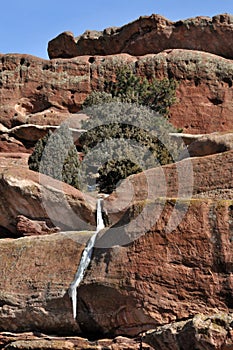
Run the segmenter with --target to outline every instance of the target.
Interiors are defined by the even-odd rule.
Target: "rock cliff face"
[[[14,151],[21,151],[24,144],[26,148],[30,147],[23,136],[4,132],[4,127],[11,128],[15,126],[24,124],[49,125],[58,125],[67,118],[75,115],[76,123],[75,128],[80,128],[80,120],[82,116],[76,115],[88,94],[93,90],[102,90],[104,80],[114,79],[116,68],[127,63],[141,76],[154,76],[158,78],[167,77],[176,79],[179,83],[177,90],[177,102],[170,108],[170,120],[175,127],[182,128],[184,132],[193,133],[208,133],[218,131],[228,131],[232,129],[232,103],[233,95],[232,82],[233,70],[232,61],[208,53],[185,50],[171,50],[156,54],[151,54],[138,58],[125,54],[104,57],[100,56],[92,58],[84,56],[67,60],[59,59],[48,61],[30,56],[20,55],[0,55],[0,79],[1,83],[0,94],[0,122],[3,126],[0,131],[2,140],[0,144],[5,140],[4,144],[9,146],[9,137],[13,137],[16,143],[21,141],[21,149],[14,149]]]
[[[26,55],[0,55],[0,294],[0,348],[45,350],[51,348],[55,349],[150,350],[196,350],[233,350],[233,282],[232,278],[233,258],[233,160],[232,139],[233,87],[232,42],[233,20],[231,15],[219,15],[212,18],[199,17],[173,23],[160,16],[143,17],[121,28],[110,28],[102,32],[87,32],[76,40],[70,32],[63,33],[49,43],[50,61]],[[115,80],[117,68],[126,64],[140,77],[173,78],[178,81],[177,101],[170,109],[170,122],[191,136],[184,136],[192,157],[170,165],[151,169],[126,179],[103,204],[112,226],[99,231],[91,263],[78,290],[77,301],[77,319],[73,320],[71,303],[67,291],[77,270],[84,246],[95,228],[95,210],[96,200],[67,185],[28,170],[27,161],[36,141],[67,119],[72,120],[70,127],[77,145],[82,120],[88,117],[80,112],[84,100],[91,91],[101,91],[106,80]],[[90,341],[77,337],[77,335],[91,337],[100,340]],[[197,138],[197,134],[216,133],[208,135]],[[43,332],[61,336],[46,336]],[[113,339],[99,339],[107,335]],[[121,335],[137,338],[127,339]]]
[[[67,292],[70,283],[74,275],[84,246],[81,242],[85,243],[90,234],[70,233],[63,234],[62,233],[47,236],[22,238],[17,240],[0,240],[1,260],[0,303],[0,330],[18,332],[31,330],[57,334],[56,332],[70,334],[80,331],[78,324],[73,319],[71,306]]]
[[[180,21],[172,22],[161,16],[154,14],[150,16],[144,16],[135,21],[120,28],[115,27],[106,29],[102,32],[94,31],[87,31],[82,35],[75,39],[69,31],[61,34],[56,38],[50,41],[48,47],[49,58],[68,58],[83,55],[108,55],[113,54],[126,53],[137,56],[141,56],[150,53],[157,53],[167,49],[187,49],[210,52],[228,58],[233,58],[233,51],[231,43],[233,30],[233,16],[228,14],[217,15],[212,18],[208,17],[198,17]]]
[[[232,308],[232,281],[231,277],[232,265],[231,240],[232,231],[230,225],[232,213],[232,201],[213,202],[209,200],[195,200],[191,202],[185,217],[174,231],[169,232],[165,229],[174,207],[174,202],[169,200],[166,202],[160,201],[149,204],[150,215],[149,219],[142,214],[140,220],[134,224],[121,227],[117,226],[102,234],[97,243],[100,248],[95,250],[91,266],[82,285],[79,290],[79,308],[84,308],[85,312],[78,315],[81,327],[85,331],[109,332],[113,334],[125,333],[133,335],[157,325],[186,318],[203,310],[207,313],[212,313],[215,307],[220,310],[228,310]],[[124,237],[129,237],[131,241],[126,247],[114,246],[110,249],[103,248],[113,239],[111,243],[124,241]],[[132,242],[133,238],[139,227],[147,233]],[[157,223],[153,223],[158,211],[160,212],[160,206],[164,207]],[[176,212],[182,211],[182,200]],[[108,301],[106,305],[106,294]]]
[[[74,276],[83,247],[81,243],[86,241],[88,233],[57,233],[47,236],[22,238],[17,240],[0,240],[1,257],[0,264],[1,269],[0,290],[0,330],[19,332],[33,330],[50,333],[82,333],[90,335],[136,335],[141,332],[172,321],[184,319],[201,312],[214,313],[216,309],[227,312],[232,308],[232,231],[229,226],[232,220],[232,201],[192,200],[185,218],[173,232],[166,232],[165,227],[174,207],[174,201],[159,201],[151,202],[151,221],[143,222],[142,216],[140,229],[147,229],[147,233],[125,246],[114,246],[110,249],[104,248],[104,242],[110,239],[112,229],[100,233],[97,244],[100,248],[95,249],[91,265],[78,292],[78,310],[77,323],[73,320],[71,304],[67,295],[67,290]],[[115,234],[134,236],[136,226],[129,229],[122,227],[115,228]],[[163,213],[157,222],[152,224],[155,213],[163,205]],[[181,204],[178,210],[183,209]]]
[[[148,200],[153,200],[160,197],[165,198],[181,198],[189,200],[191,198],[205,198],[233,200],[233,179],[232,175],[233,163],[233,151],[230,151],[204,157],[197,157],[185,160],[172,164],[147,170],[141,173],[131,176],[124,180],[114,193],[105,201],[105,207],[109,215],[110,222],[114,224],[121,220],[128,220],[128,214],[125,214],[130,206],[132,206],[134,202]]]

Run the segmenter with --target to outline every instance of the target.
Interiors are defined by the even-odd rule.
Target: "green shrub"
[[[108,103],[113,102],[113,101],[113,97],[111,93],[95,91],[93,91],[90,95],[89,94],[83,104],[83,108],[94,105]],[[114,100],[118,100],[120,99],[116,98]]]
[[[170,79],[165,78],[160,80],[154,78],[150,81],[145,77],[142,79],[134,74],[134,72],[128,66],[124,66],[117,71],[116,76],[116,82],[106,82],[105,85],[106,92],[111,94],[113,98],[114,97],[119,99],[123,102],[136,103],[140,105],[146,105],[157,112],[163,115],[168,115],[169,107],[175,102],[177,83],[174,79]],[[103,103],[105,102],[103,99]]]
[[[82,144],[85,156],[82,166],[87,179],[89,173],[98,172],[99,176],[97,180],[98,185],[101,191],[109,193],[114,190],[119,180],[123,179],[130,175],[160,164],[164,165],[172,162],[176,159],[179,153],[179,148],[177,144],[170,139],[169,135],[174,129],[168,122],[166,118],[160,116],[148,107],[129,103],[113,102],[114,103],[100,104],[84,109],[84,112],[91,118],[82,123],[83,128],[88,130],[82,134],[79,141]]]
[[[120,159],[122,160],[115,159],[111,159],[111,160],[107,162],[102,166],[99,169],[99,179],[98,181],[99,191],[103,193],[111,193],[115,190],[118,183],[122,180],[133,174],[137,173],[142,172],[142,168],[137,164],[130,159]]]
[[[60,127],[56,132],[52,133],[51,131],[43,138],[39,140],[36,144],[33,152],[29,158],[28,164],[30,169],[47,175],[71,185],[76,188],[79,188],[80,181],[79,176],[80,161],[79,160],[77,151],[75,146],[74,146],[72,134],[69,129],[68,125],[64,123]]]

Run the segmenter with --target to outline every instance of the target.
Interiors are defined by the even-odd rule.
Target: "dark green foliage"
[[[132,70],[127,66],[125,66],[117,71],[116,76],[116,82],[110,82],[106,83],[106,91],[111,94],[114,98],[118,98],[123,102],[136,103],[142,105],[146,105],[157,112],[163,115],[167,115],[170,107],[175,101],[175,97],[177,82],[173,79],[170,80],[165,78],[160,80],[154,78],[150,81],[146,78],[142,79],[134,74]]]
[[[86,99],[83,104],[83,108],[90,106],[96,105],[99,104],[103,104],[108,103],[119,100],[118,98],[114,98],[114,100],[113,101],[113,97],[111,93],[95,91],[93,91]]]
[[[35,146],[33,153],[30,156],[28,161],[29,169],[39,172],[40,163],[41,161],[44,149],[47,143],[49,138],[52,134],[52,132],[50,131],[41,139],[39,139]]]
[[[101,104],[84,109],[84,112],[91,117],[83,123],[83,128],[89,130],[82,134],[79,140],[83,147],[85,155],[83,164],[86,174],[93,172],[94,166],[99,174],[98,183],[99,187],[102,192],[112,192],[115,188],[118,181],[130,175],[151,167],[155,167],[159,164],[167,164],[174,161],[177,157],[178,153],[178,146],[169,138],[169,132],[174,132],[174,128],[168,122],[166,118],[162,117],[147,107],[129,103],[114,102],[101,105]]]
[[[175,101],[175,94],[177,85],[176,81],[165,79],[160,80],[151,78],[150,82],[147,78],[142,79],[134,74],[130,66],[124,66],[117,71],[116,76],[116,82],[111,82],[105,81],[104,86],[105,91],[99,92],[94,92],[88,96],[84,104],[84,112],[92,118],[83,123],[83,128],[89,132],[82,134],[79,141],[83,147],[85,158],[83,168],[87,178],[90,173],[99,172],[98,184],[101,192],[112,192],[115,188],[117,183],[128,176],[148,168],[166,164],[173,162],[177,156],[179,147],[170,139],[169,132],[175,131],[165,118],[168,114],[169,108]]]
[[[112,193],[116,188],[116,187],[120,180],[122,180],[133,174],[139,173],[143,170],[140,166],[129,159],[125,159],[119,160],[112,159],[106,163],[101,167],[99,169],[99,179],[98,184],[100,192],[107,193]]]
[[[73,142],[73,138],[71,133],[67,124],[62,124],[60,128],[54,133],[50,132],[43,138],[38,141],[32,154],[29,158],[28,165],[29,163],[29,169],[42,173],[64,182],[74,187],[79,188],[79,171],[80,163],[76,149]]]

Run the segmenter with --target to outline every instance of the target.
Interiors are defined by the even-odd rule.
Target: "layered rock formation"
[[[44,60],[26,55],[0,55],[0,239],[0,272],[0,347],[8,349],[99,349],[106,350],[152,349],[193,350],[232,349],[232,309],[233,217],[232,98],[233,54],[231,42],[233,23],[231,15],[221,15],[211,18],[201,17],[173,23],[156,14],[138,20],[121,28],[110,28],[101,33],[87,32],[76,40],[71,33],[64,33],[48,44],[51,60]],[[27,161],[36,141],[49,130],[54,130],[65,120],[69,119],[74,139],[77,145],[82,120],[88,117],[79,112],[86,97],[93,90],[102,91],[105,80],[114,80],[117,68],[126,64],[140,77],[173,78],[178,81],[177,100],[170,110],[170,120],[173,125],[195,135],[183,136],[193,158],[184,159],[178,163],[150,170],[127,178],[105,202],[104,207],[112,225],[99,233],[91,263],[78,290],[76,321],[72,316],[72,307],[67,292],[76,272],[84,246],[95,228],[95,199],[67,185],[28,170]],[[77,338],[77,334],[92,337],[95,341]],[[59,338],[41,333],[58,334]],[[121,335],[138,338],[128,340]],[[100,340],[104,335],[114,338]],[[214,134],[198,136],[218,131]]]
[[[4,333],[0,333],[0,343],[1,349],[13,349],[17,350],[18,349],[45,350],[49,349],[58,350],[102,350],[136,350],[140,349],[147,350],[153,350],[153,347],[139,339],[132,339],[120,336],[113,339],[104,339],[89,341],[86,339],[78,337],[61,337],[51,336],[40,334],[36,335],[32,333],[15,334],[13,333],[6,333],[2,332]]]
[[[79,57],[68,60],[59,59],[48,61],[30,56],[20,55],[0,55],[0,78],[1,82],[0,97],[1,106],[0,111],[0,121],[6,128],[11,128],[17,125],[27,124],[46,125],[58,125],[67,118],[75,117],[77,125],[72,127],[80,128],[80,121],[83,117],[76,114],[87,96],[93,90],[101,90],[105,80],[114,79],[116,68],[127,63],[140,75],[144,76],[161,78],[166,77],[175,79],[179,82],[177,90],[177,101],[170,109],[170,120],[175,127],[182,128],[184,132],[193,133],[209,133],[217,131],[228,131],[232,129],[232,80],[233,70],[232,61],[208,53],[184,50],[172,50],[153,55],[148,55],[138,58],[124,54],[104,57],[98,56],[91,59],[87,56]],[[23,142],[22,135],[7,135],[13,137],[18,141]],[[7,134],[2,126],[1,132],[2,137]]]
[[[203,136],[193,142],[189,145],[188,150],[189,156],[193,157],[202,156],[224,152],[231,150],[233,150],[233,133],[214,133],[209,135]]]
[[[10,128],[4,127],[2,124],[0,127],[0,152],[8,153],[9,152],[14,153],[21,152],[25,152],[32,153],[32,152],[37,141],[42,138],[50,131],[56,131],[59,127],[59,125],[46,125],[26,124],[22,124],[9,129]],[[79,147],[79,137],[83,131],[80,127],[79,129],[70,127],[70,130],[72,133],[75,145]],[[84,120],[88,117],[82,114],[78,114],[73,120],[75,119],[75,126],[79,127],[80,123],[79,121],[80,119]],[[70,120],[69,115],[65,116]]]
[[[78,319],[84,332],[109,332],[113,334],[129,334],[133,335],[157,325],[189,317],[204,310],[208,313],[214,312],[214,308],[227,311],[232,308],[232,259],[231,238],[232,202],[226,201],[196,200],[192,201],[187,210],[185,217],[173,231],[166,230],[170,217],[175,209],[178,218],[186,202],[181,200],[178,207],[174,207],[175,201],[162,201],[148,202],[147,211],[139,214],[139,219],[131,224],[117,225],[101,235],[97,243],[99,248],[95,250],[91,266],[79,290],[79,308],[86,311],[78,314]],[[122,242],[128,246],[119,246]],[[110,250],[105,247],[113,245]],[[106,294],[109,298],[106,304]],[[158,219],[157,212],[161,213]]]
[[[229,225],[232,219],[232,201],[193,200],[187,211],[186,217],[173,232],[166,232],[165,227],[174,208],[174,201],[159,201],[148,203],[150,210],[149,220],[141,215],[139,230],[144,230],[138,239],[134,239],[136,226],[119,226],[100,233],[97,243],[99,247],[95,249],[91,265],[78,292],[78,301],[77,324],[72,316],[72,310],[67,291],[75,273],[83,247],[82,243],[89,237],[90,233],[58,233],[47,236],[22,238],[17,240],[0,240],[1,257],[0,264],[2,273],[0,284],[1,295],[0,310],[0,329],[13,332],[33,331],[61,334],[81,333],[89,335],[136,335],[141,332],[172,321],[184,319],[203,311],[208,314],[213,313],[216,309],[227,312],[232,308],[232,232]],[[109,249],[104,247],[106,242],[118,240],[118,244],[124,243],[124,237],[130,237],[131,243],[125,246],[116,245]],[[163,208],[162,214],[155,223],[156,212]],[[182,201],[177,211],[182,210]]]
[[[179,162],[161,167],[150,169],[138,174],[131,176],[124,180],[113,194],[105,200],[105,207],[109,215],[110,222],[114,224],[120,220],[129,220],[127,212],[129,208],[134,202],[147,200],[152,201],[156,198],[180,198],[187,199],[187,205],[188,207],[190,198],[205,198],[233,200],[233,178],[232,174],[233,168],[233,151],[230,151],[204,157],[197,157],[183,160]]]
[[[159,327],[155,330],[149,331],[136,339],[130,339],[125,337],[119,336],[113,339],[104,339],[92,341],[78,337],[62,337],[50,336],[42,334],[29,333],[18,334],[6,332],[0,333],[0,345],[2,349],[18,349],[45,350],[50,349],[59,350],[63,349],[76,350],[80,349],[91,350],[136,350],[140,349],[147,350],[157,349],[166,350],[197,350],[195,349],[204,350],[213,349],[232,350],[232,314],[219,313],[210,316],[199,314],[190,319]]]
[[[137,56],[141,56],[150,53],[157,53],[167,49],[187,49],[210,52],[228,58],[233,58],[233,51],[231,43],[233,30],[233,16],[228,14],[217,15],[212,18],[208,17],[198,17],[172,22],[162,16],[154,14],[150,16],[143,16],[135,21],[120,28],[114,27],[108,28],[101,32],[88,30],[82,35],[75,39],[71,32],[65,32],[49,42],[48,47],[48,53],[50,58],[69,58],[84,55],[108,55],[113,54],[126,53]]]

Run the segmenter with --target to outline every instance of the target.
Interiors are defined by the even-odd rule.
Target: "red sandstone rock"
[[[15,153],[9,152],[0,152],[0,167],[2,172],[2,168],[16,167],[16,166],[20,168],[27,168],[28,166],[28,160],[29,154],[25,153],[13,152]]]
[[[200,137],[199,139],[190,144],[188,148],[188,152],[191,157],[196,157],[219,153],[231,150],[233,150],[233,133],[225,133],[221,134],[217,133],[213,133],[205,136]]]
[[[180,223],[176,229],[171,232],[166,230],[168,221],[175,210],[178,216],[185,204],[185,200],[175,209],[175,202],[158,200],[147,204],[150,215],[142,215],[138,221],[126,226],[117,225],[100,234],[90,267],[78,292],[78,321],[83,332],[109,332],[113,335],[118,334],[129,334],[134,335],[146,329],[156,328],[155,326],[190,317],[205,310],[205,314],[210,314],[219,310],[228,312],[232,307],[232,232],[231,228],[232,214],[232,201],[192,200],[184,219]],[[157,212],[161,212],[159,219],[155,222]],[[113,244],[112,248],[104,248]],[[119,246],[124,242],[126,246]]]
[[[48,227],[46,221],[36,220],[31,220],[22,215],[18,215],[16,219],[16,229],[19,236],[27,236],[36,235],[51,234],[57,232],[61,230],[57,227]]]
[[[119,226],[100,233],[90,266],[78,291],[77,325],[73,319],[71,303],[67,295],[67,290],[78,266],[83,245],[90,233],[61,233],[38,237],[27,237],[15,240],[0,240],[0,292],[0,330],[19,332],[32,330],[60,334],[82,333],[90,335],[134,335],[167,323],[190,317],[205,310],[206,315],[216,313],[216,310],[227,312],[232,308],[232,233],[230,227],[232,218],[231,201],[192,200],[185,218],[173,232],[166,232],[165,227],[174,209],[175,200],[149,202],[152,217],[150,221],[142,216],[138,226],[132,224],[130,228]],[[118,235],[118,243],[123,242],[120,238],[131,237],[131,242],[124,246],[116,245],[109,249],[102,245]],[[163,211],[158,221],[152,225],[153,218],[162,205]],[[138,238],[134,235],[137,229],[143,230]],[[181,200],[177,213],[183,208]]]
[[[187,198],[187,206],[189,198],[207,198],[226,199],[233,200],[233,178],[232,174],[233,164],[233,151],[230,151],[204,157],[200,157],[185,159],[179,162],[161,167],[150,169],[138,174],[129,177],[123,181],[116,191],[105,200],[104,206],[108,213],[110,221],[113,225],[120,220],[128,220],[128,216],[127,211],[135,202],[147,200],[154,200],[154,198]]]
[[[26,237],[14,240],[6,239],[0,240],[0,253],[1,257],[0,262],[1,267],[0,272],[0,330],[10,332],[35,331],[53,334],[64,334],[69,335],[80,332],[80,328],[73,318],[72,313],[72,307],[68,296],[67,291],[76,271],[84,245],[90,236],[90,233],[67,232],[44,236]]]
[[[5,166],[0,167],[0,226],[8,231],[9,236],[18,236],[16,227],[18,215],[23,215],[32,220],[44,220],[53,226],[57,226],[64,230],[74,230],[93,229],[95,226],[95,199],[83,194],[78,190],[66,184],[53,179],[47,176],[28,170],[28,166],[19,166],[9,159],[7,163],[5,159]]]
[[[161,78],[165,77],[174,78],[179,82],[177,90],[177,103],[170,108],[170,120],[175,127],[182,128],[184,132],[193,133],[209,133],[219,131],[228,131],[232,129],[232,105],[233,93],[231,89],[233,70],[231,61],[208,53],[186,50],[171,50],[154,55],[148,55],[138,58],[125,54],[101,57],[97,56],[92,59],[88,56],[78,57],[71,59],[60,59],[48,61],[25,55],[0,55],[0,64],[2,83],[0,94],[0,122],[9,128],[26,123],[41,125],[58,125],[64,120],[78,112],[87,95],[93,90],[101,90],[105,79],[115,79],[116,66],[128,64],[140,75],[144,76]]]
[[[27,152],[29,153],[33,151],[29,148],[26,148],[24,144],[22,142],[7,134],[1,134],[0,137],[0,152],[10,153],[8,152],[15,153],[23,153]]]
[[[219,313],[211,316],[203,315],[197,315],[193,318],[168,325],[160,327],[156,330],[149,332],[142,338],[155,349],[168,350],[180,349],[180,344],[182,344],[182,349],[185,350],[196,350],[194,349],[205,350],[218,349],[229,350],[233,348],[233,339],[231,334],[232,328],[232,314],[228,315],[223,313]]]
[[[159,15],[154,14],[150,16],[142,16],[138,19],[120,28],[115,27],[106,29],[102,32],[94,31],[87,31],[76,39],[76,48],[75,45],[75,40],[71,33],[63,33],[48,43],[48,53],[50,58],[59,58],[74,57],[78,55],[106,55],[123,53],[127,53],[136,56],[141,56],[147,54],[160,52],[166,49],[186,49],[204,51],[212,53],[229,58],[233,58],[233,49],[231,43],[233,31],[233,16],[229,14],[223,14],[217,15],[212,18],[208,17],[199,17],[173,22]]]
[[[71,58],[77,56],[78,56],[78,51],[75,40],[72,32],[64,32],[59,35],[54,39],[49,42],[48,47],[48,51],[50,52],[51,50],[52,54],[49,58]]]
[[[146,197],[147,190],[142,173],[129,178],[135,187],[134,197],[127,204],[131,185],[125,187],[114,196],[109,197],[108,210],[112,216],[111,209],[121,211],[124,215],[118,224],[99,233],[91,264],[78,291],[77,325],[73,322],[71,305],[66,292],[77,268],[83,247],[79,245],[90,236],[84,233],[72,234],[66,232],[38,237],[28,237],[15,240],[4,239],[0,241],[0,329],[19,332],[31,329],[41,331],[62,333],[67,331],[87,334],[134,335],[160,325],[190,317],[204,310],[208,314],[221,310],[227,312],[232,308],[232,282],[231,277],[233,257],[231,244],[232,238],[232,200],[195,199],[190,202],[185,198],[179,200],[164,198],[159,198],[156,185],[150,193],[150,197]],[[7,158],[3,158],[2,177],[0,181],[1,199],[1,225],[14,232],[14,220],[19,213],[31,218],[48,217],[40,202],[41,197],[37,174],[15,165],[11,158],[7,167]],[[180,161],[184,165],[191,161],[194,171],[194,193],[204,192],[211,189],[232,188],[232,151],[220,154]],[[64,191],[71,206],[89,220],[94,219],[94,204],[91,209],[82,194],[64,184]],[[176,165],[162,167],[168,181],[169,195],[177,196],[177,187],[174,173]],[[48,195],[52,195],[51,208],[55,207],[59,192],[51,190],[51,183],[47,183]],[[174,214],[179,220],[170,233],[168,224]],[[156,180],[156,170],[150,169],[146,175]],[[23,162],[22,158],[16,158],[15,162]],[[56,221],[64,219],[60,213]],[[124,208],[125,202],[129,207]]]
[[[4,333],[0,333],[0,344],[2,349],[18,349],[44,350],[48,349],[59,350],[73,349],[92,350],[138,350],[141,346],[143,350],[152,350],[153,348],[149,345],[145,343],[138,339],[135,340],[133,339],[122,337],[117,337],[114,339],[104,339],[92,341],[88,341],[87,339],[75,336],[71,337],[67,336],[59,337],[54,336],[50,336],[43,334],[37,336],[32,333],[21,333],[23,334],[6,333],[2,332]]]

